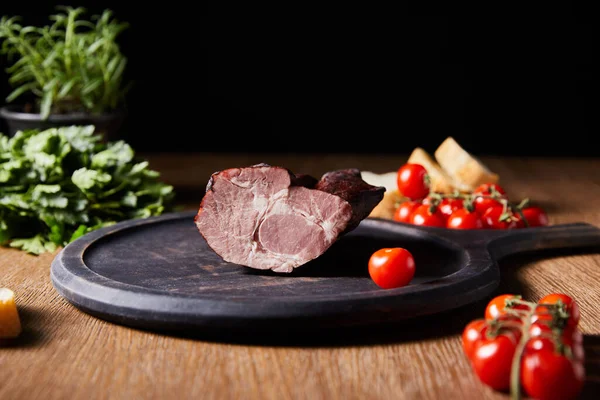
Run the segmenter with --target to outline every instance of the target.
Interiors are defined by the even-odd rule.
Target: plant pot
[[[43,130],[54,127],[77,125],[94,125],[96,133],[102,134],[104,141],[113,141],[118,139],[120,129],[125,117],[125,111],[119,111],[111,112],[100,114],[77,113],[63,114],[52,114],[45,120],[42,119],[40,114],[24,112],[22,106],[14,105],[0,107],[0,115],[6,122],[8,130],[8,136],[13,136],[18,131],[23,130],[36,129]]]

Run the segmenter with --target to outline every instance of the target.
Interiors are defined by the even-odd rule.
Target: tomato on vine
[[[508,195],[507,197],[506,192],[499,184],[493,183],[486,183],[480,185],[473,191],[474,199],[474,205],[476,210],[481,214],[485,213],[489,208],[503,205],[500,200],[503,199],[508,200]]]
[[[415,261],[413,256],[407,249],[397,247],[393,248],[383,248],[376,251],[372,254],[368,262],[368,271],[373,281],[380,287],[384,289],[396,288],[408,285],[414,276],[415,272]]]
[[[400,167],[397,172],[397,184],[399,192],[404,196],[412,200],[419,200],[424,198],[429,194],[430,190],[429,176],[425,167],[419,164],[407,163]]]
[[[445,219],[439,210],[434,206],[425,205],[421,205],[413,211],[410,217],[410,223],[415,225],[435,227],[446,227]]]
[[[581,392],[585,379],[585,369],[582,361],[566,354],[556,347],[554,342],[548,338],[535,338],[527,343],[521,361],[520,381],[525,392],[531,397],[539,400],[568,399],[573,399]]]
[[[453,212],[464,208],[464,201],[460,199],[445,198],[441,200],[438,206],[440,211],[447,219],[451,216]]]
[[[476,343],[484,337],[488,327],[486,319],[476,319],[467,324],[463,331],[461,340],[463,349],[468,358],[471,359],[473,355],[474,351],[474,347]]]
[[[504,207],[502,206],[493,206],[485,211],[481,217],[484,228],[493,229],[515,229],[524,227],[523,221],[519,215],[510,211],[505,212]]]
[[[525,304],[515,304],[511,307],[507,307],[507,301],[515,300],[516,301],[520,299],[520,297],[516,295],[512,294],[502,294],[495,297],[489,301],[486,307],[484,314],[486,320],[491,320],[499,318],[501,316],[509,314],[509,310],[518,310],[525,311],[529,310],[529,306]]]
[[[460,208],[453,212],[448,219],[447,224],[447,228],[454,229],[481,229],[483,226],[483,224],[479,214],[475,211],[470,211],[464,208]]]
[[[473,369],[481,381],[492,388],[498,390],[507,390],[510,386],[510,379],[512,363],[518,341],[518,337],[510,333],[502,333],[491,338],[485,337],[479,340],[475,344],[471,360]]]
[[[564,310],[568,315],[566,325],[570,327],[575,327],[578,325],[580,318],[580,312],[578,304],[574,301],[572,297],[562,293],[552,293],[541,298],[538,302],[539,306],[536,308],[536,312],[532,318],[532,322],[542,319],[552,319],[552,315],[545,305],[555,305],[560,303],[564,305]]]
[[[534,227],[547,226],[549,223],[549,219],[546,213],[541,207],[537,206],[530,206],[522,209],[523,216],[527,222],[529,227]]]
[[[519,398],[522,391],[532,398],[539,400],[574,399],[582,389],[585,378],[583,336],[577,328],[580,316],[577,304],[569,295],[558,293],[553,293],[543,297],[537,303],[524,300],[519,296],[512,294],[504,294],[494,297],[488,304],[485,311],[485,319],[476,319],[467,324],[462,334],[462,349],[469,359],[473,370],[481,382],[494,389],[503,391],[510,388],[511,398]]]
[[[398,207],[395,211],[393,216],[393,220],[397,222],[410,223],[410,217],[413,212],[420,204],[419,202],[415,201],[406,201],[401,204]]]

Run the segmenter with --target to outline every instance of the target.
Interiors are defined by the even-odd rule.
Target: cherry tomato
[[[577,344],[582,345],[582,333],[573,328],[567,327],[563,330],[553,330],[550,324],[542,320],[536,320],[530,324],[529,333],[531,338],[544,337],[553,337],[560,341],[565,345],[572,347]]]
[[[397,184],[399,192],[404,196],[412,200],[417,200],[425,198],[429,193],[430,189],[427,171],[423,166],[419,164],[407,163],[400,167],[397,173]]]
[[[578,304],[568,295],[560,293],[553,293],[545,296],[538,301],[539,306],[536,308],[536,312],[540,308],[540,312],[535,313],[532,319],[532,323],[539,319],[543,319],[547,320],[552,318],[548,315],[548,310],[542,305],[547,304],[556,304],[560,301],[566,306],[566,310],[569,315],[566,325],[570,327],[575,327],[578,325],[580,318],[580,312]]]
[[[553,321],[553,316],[548,307],[537,305],[535,311],[531,316],[531,324],[542,324],[547,325],[549,330],[552,331],[552,326],[557,324],[557,321]]]
[[[499,184],[493,184],[487,183],[479,186],[473,191],[473,195],[475,195],[474,205],[476,210],[481,214],[485,213],[486,210],[492,207],[498,206],[502,206],[502,203],[498,200],[493,198],[483,197],[480,196],[492,196],[493,187],[497,193],[498,199],[508,199],[505,191]]]
[[[488,195],[490,195],[492,191],[493,190],[494,190],[503,196],[506,196],[506,192],[503,187],[496,183],[485,183],[480,185],[474,189],[473,193]]]
[[[421,205],[413,211],[410,217],[410,223],[416,225],[438,227],[445,227],[446,225],[445,220],[439,209],[432,213],[429,205]]]
[[[447,228],[454,229],[481,229],[483,226],[480,216],[476,211],[470,212],[467,209],[463,208],[457,210],[452,213],[447,222]]]
[[[448,220],[454,211],[464,208],[463,200],[458,199],[443,198],[438,207],[440,211]]]
[[[537,206],[527,207],[522,209],[523,214],[529,226],[529,227],[533,227],[546,226],[549,224],[549,219],[547,215],[543,209]]]
[[[378,250],[372,254],[368,262],[368,271],[373,281],[380,287],[384,289],[398,288],[409,284],[415,273],[415,262],[411,253],[407,249],[397,247],[395,248],[383,248]]]
[[[492,338],[485,337],[479,340],[475,343],[472,358],[472,366],[474,371],[480,380],[485,384],[496,390],[505,390],[509,388],[510,384],[510,377],[512,361],[514,356],[518,339],[509,334],[499,334]]]
[[[550,338],[536,338],[529,341],[526,346],[521,363],[521,384],[525,392],[531,397],[539,400],[568,399],[575,399],[582,390],[585,379],[585,369],[582,361],[575,358],[571,359],[565,355],[558,352]]]
[[[529,332],[531,337],[535,337],[552,335],[553,334],[553,330],[550,325],[544,321],[535,319],[537,320],[531,322]]]
[[[475,343],[484,337],[485,333],[488,328],[488,322],[484,319],[476,319],[467,324],[464,329],[462,335],[462,346],[467,358],[472,359]]]
[[[412,213],[420,204],[419,202],[415,201],[406,201],[401,204],[395,211],[393,218],[394,221],[406,223],[410,223],[410,217]]]
[[[513,294],[503,294],[495,297],[491,300],[486,307],[485,312],[485,320],[492,320],[498,318],[507,314],[506,307],[506,300],[513,299],[517,299],[517,296]],[[509,309],[518,310],[522,310],[526,311],[529,310],[529,306],[522,304],[517,304]]]
[[[526,344],[524,352],[530,352],[543,350],[546,351],[554,351],[554,343],[551,338],[545,337],[537,337],[529,339]]]
[[[585,362],[585,352],[583,346],[583,335],[576,329],[568,335],[566,331],[561,338],[556,338],[553,336],[533,337],[527,342],[525,351],[546,349],[550,351],[554,351],[556,344],[561,343],[570,348],[573,359],[581,362]],[[565,347],[564,351],[567,351]]]
[[[484,228],[493,229],[512,229],[521,228],[524,226],[523,222],[520,217],[517,213],[513,214],[508,221],[505,220],[501,221],[499,220],[503,213],[503,206],[499,206],[489,208],[485,211],[481,217],[482,222]]]

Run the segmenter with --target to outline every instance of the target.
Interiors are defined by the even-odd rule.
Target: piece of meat
[[[362,179],[360,170],[356,169],[345,169],[326,173],[322,176],[321,180],[317,182],[314,188],[329,193],[336,195],[349,202],[352,207],[353,215],[346,229],[346,233],[356,228],[361,221],[366,218],[375,207],[381,202],[386,189],[368,184]]]
[[[296,175],[285,168],[263,164],[258,164],[249,167],[233,168],[213,173],[210,178],[197,214],[194,219],[197,228],[208,244],[223,260],[256,269],[270,269],[276,272],[288,272],[320,256],[342,235],[356,228],[362,219],[366,218],[373,208],[382,200],[386,188],[369,185],[361,179],[359,170],[351,169],[329,172],[319,180],[308,175]]]

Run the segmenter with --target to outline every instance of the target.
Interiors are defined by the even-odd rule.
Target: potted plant
[[[113,19],[111,10],[105,10],[100,16],[93,16],[90,20],[82,18],[86,9],[60,6],[57,14],[49,16],[52,24],[41,27],[20,25],[20,17],[3,17],[0,21],[0,52],[11,64],[6,70],[9,75],[9,82],[15,88],[6,98],[6,103],[13,103],[0,108],[0,114],[7,122],[9,137],[20,130],[39,129],[69,125],[94,125],[97,132],[102,133],[105,140],[110,140],[116,136],[125,117],[125,95],[131,85],[125,85],[123,77],[128,60],[122,53],[116,39],[128,25]]]

